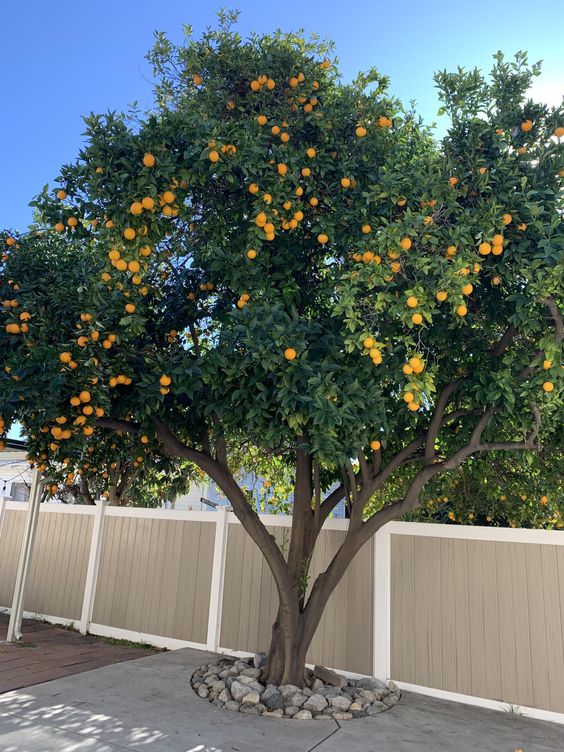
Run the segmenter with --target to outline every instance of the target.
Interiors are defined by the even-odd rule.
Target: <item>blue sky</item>
[[[0,51],[2,114],[0,121],[0,227],[24,229],[32,217],[28,203],[46,182],[52,183],[61,163],[74,159],[81,142],[82,114],[124,108],[135,99],[145,106],[151,102],[150,70],[143,57],[151,45],[155,28],[167,32],[173,40],[180,41],[182,23],[192,23],[196,34],[215,21],[215,13],[222,3],[170,0],[166,3],[143,0],[96,0],[92,2],[30,0],[1,4],[0,25],[3,31]],[[277,3],[255,0],[239,0],[235,6],[241,11],[239,32],[304,29],[335,39],[344,79],[350,79],[357,71],[373,65],[391,77],[391,91],[406,102],[414,98],[426,120],[434,121],[438,105],[432,79],[434,70],[459,66],[489,68],[492,54],[501,48],[509,55],[520,49],[529,50],[531,60],[544,59],[544,73],[537,86],[540,98],[556,100],[564,91],[564,57],[558,3],[495,0],[464,3],[440,0],[431,3],[366,0],[345,3],[334,0],[285,0]]]

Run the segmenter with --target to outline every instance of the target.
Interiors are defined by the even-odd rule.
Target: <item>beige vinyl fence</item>
[[[393,522],[387,525],[359,552],[330,600],[308,655],[308,661],[355,673],[391,678],[407,688],[493,707],[520,706],[533,715],[564,722],[564,533]],[[43,505],[41,509],[31,572],[25,599],[25,613],[67,624],[73,623],[83,631],[173,648],[187,646],[235,654],[266,650],[277,605],[276,589],[266,563],[233,514],[224,509],[210,512]],[[0,608],[9,609],[27,510],[26,503],[0,502]],[[312,578],[325,568],[346,534],[347,520],[329,520],[322,532],[311,565]],[[264,516],[263,520],[284,550],[288,540],[291,517]]]

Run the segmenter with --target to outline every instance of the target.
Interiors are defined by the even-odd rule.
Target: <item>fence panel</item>
[[[123,510],[123,514],[109,514],[108,510],[104,526],[104,531],[92,618],[92,623],[153,635],[200,643],[206,643],[215,532],[215,518],[210,516],[210,522],[166,518],[166,513],[152,516],[137,516],[134,510]]]
[[[564,714],[564,545],[527,542],[434,537],[431,532],[427,536],[391,533],[391,676],[397,681]]]
[[[278,599],[272,575],[260,551],[239,524],[230,524],[227,545],[224,592],[221,628],[221,646],[230,649],[250,652],[267,649],[278,604]],[[372,629],[374,584],[373,577],[373,543],[368,543],[355,558],[341,582],[330,599],[307,656],[308,662],[321,664],[354,672],[372,674]],[[310,567],[310,583],[326,567],[344,539],[345,530],[325,529],[321,533]],[[289,535],[289,527],[278,525],[267,528],[282,546]]]

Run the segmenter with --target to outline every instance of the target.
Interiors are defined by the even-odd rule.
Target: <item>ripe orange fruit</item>
[[[479,246],[479,253],[482,255],[487,255],[491,253],[491,246],[490,244],[486,242],[482,242]]]
[[[447,256],[452,257],[456,255],[457,251],[457,247],[453,245],[449,245],[446,252],[447,254]]]
[[[356,136],[360,138],[364,137],[367,135],[367,131],[365,127],[361,126],[357,126],[356,130],[355,131]]]
[[[56,194],[58,199],[62,200],[66,199],[67,195],[66,191],[62,190],[58,190]]]
[[[290,347],[289,347],[284,350],[284,358],[288,360],[293,360],[297,357],[297,353],[295,349]]]
[[[78,224],[78,219],[75,217],[71,216],[67,221],[68,226],[71,227],[76,227]]]
[[[493,245],[492,250],[492,254],[496,256],[502,254],[504,249],[503,250],[503,245]]]
[[[128,240],[132,240],[134,239],[136,234],[134,229],[129,227],[124,230],[123,234],[124,238]]]
[[[380,450],[381,446],[381,442],[377,440],[372,440],[370,444],[370,446],[373,451],[377,451]]]
[[[134,215],[138,215],[142,214],[143,210],[143,206],[141,202],[136,201],[131,204],[130,209],[130,213]]]
[[[147,196],[142,199],[141,204],[143,208],[147,210],[151,210],[155,207],[155,203],[152,197]]]
[[[254,260],[257,256],[257,251],[254,249],[248,249],[246,253],[247,257],[252,260],[253,258]]]
[[[160,376],[159,381],[160,385],[164,387],[168,387],[171,383],[172,381],[171,377],[165,374],[164,374]]]
[[[412,246],[412,242],[410,238],[405,237],[400,240],[400,245],[403,250],[409,250]]]
[[[315,197],[311,197],[309,200],[310,205],[314,207],[318,205],[319,204],[319,200]]]
[[[512,215],[508,213],[504,213],[502,217],[502,221],[505,226],[509,225],[512,221]]]
[[[219,159],[219,153],[215,150],[211,150],[209,153],[208,157],[209,159],[212,163],[216,163]]]
[[[462,286],[461,290],[464,295],[469,295],[472,293],[473,289],[473,285],[470,283],[466,283],[466,284]]]
[[[522,122],[520,127],[523,132],[529,132],[533,127],[533,122],[529,119],[526,120]]]
[[[309,147],[306,151],[306,155],[310,158],[314,158],[316,155],[316,151],[313,147]]]
[[[448,181],[451,186],[453,186],[457,184],[458,182],[458,178],[453,176],[454,177],[450,177]]]
[[[250,82],[250,87],[252,91],[256,92],[260,90],[261,86],[258,80],[254,80]]]
[[[64,230],[65,228],[63,223],[62,222],[58,222],[54,225],[54,229],[58,232],[60,233],[64,232]]]
[[[370,335],[363,340],[363,345],[366,349],[370,349],[374,347],[375,345],[375,340]]]
[[[91,399],[91,395],[89,391],[85,390],[82,391],[78,394],[80,401],[85,403],[90,401]]]
[[[136,308],[135,304],[131,303],[127,303],[125,306],[125,311],[129,314],[131,314],[135,312]]]
[[[259,115],[256,119],[258,124],[262,126],[266,124],[267,122],[267,117],[263,115]]]
[[[81,347],[85,347],[88,343],[88,338],[85,336],[79,336],[77,340],[77,344]]]
[[[542,386],[543,390],[548,393],[552,392],[554,388],[554,386],[553,382],[549,381],[545,381]]]
[[[64,363],[68,363],[72,360],[72,356],[71,353],[65,351],[65,352],[60,353],[59,358],[60,362]]]
[[[278,163],[277,168],[278,174],[282,176],[284,176],[287,174],[288,168],[286,164],[282,163]]]
[[[495,234],[492,239],[492,244],[495,245],[502,245],[504,240],[503,235],[499,234]]]
[[[459,305],[456,310],[457,315],[461,317],[462,317],[466,316],[467,312],[467,307],[464,305]]]
[[[421,314],[419,313],[414,313],[411,318],[413,324],[418,325],[419,325],[423,323],[423,318]]]
[[[150,153],[146,153],[143,158],[143,165],[148,168],[150,168],[154,166],[156,162],[156,160],[154,156]]]
[[[127,269],[127,262],[123,259],[119,258],[115,263],[115,267],[119,270],[117,271],[126,271]]]
[[[346,189],[346,188],[350,187],[351,183],[351,182],[350,178],[346,177],[342,177],[340,181],[341,186]]]
[[[416,308],[419,302],[417,297],[413,296],[409,296],[406,301],[406,303],[409,308]]]
[[[406,403],[410,403],[414,401],[414,397],[415,398],[413,393],[409,391],[408,391],[404,393],[403,398]]]
[[[554,136],[558,137],[556,138],[560,138],[564,137],[564,127],[560,126],[561,127],[557,127],[554,131]]]
[[[165,191],[162,195],[162,199],[166,204],[170,204],[174,202],[175,198],[175,194],[173,192],[169,191]]]
[[[287,143],[290,139],[290,135],[286,132],[285,132],[280,135],[280,139],[283,143]]]
[[[361,230],[363,234],[369,234],[372,232],[372,228],[370,224],[367,223],[362,225]]]
[[[424,363],[420,358],[416,357],[411,357],[408,362],[409,365],[416,374],[421,373],[424,369]]]
[[[552,366],[552,361],[547,359],[546,358],[543,362],[543,369],[545,370],[549,370]]]
[[[412,401],[408,403],[407,402],[407,406],[410,411],[418,411],[420,406],[419,403],[415,402],[416,401]]]
[[[200,86],[201,85],[203,80],[200,74],[195,73],[197,74],[193,74],[192,78],[193,82],[196,86]]]
[[[331,64],[329,60],[328,59],[324,59],[320,65],[321,68],[325,70],[330,68]]]
[[[447,299],[448,295],[446,291],[440,291],[436,293],[436,298],[438,302],[443,302]]]
[[[328,236],[324,233],[320,233],[319,235],[318,233],[317,239],[320,244],[326,244],[328,241]]]

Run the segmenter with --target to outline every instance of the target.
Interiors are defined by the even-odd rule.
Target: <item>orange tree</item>
[[[282,33],[241,40],[225,18],[217,29],[177,47],[160,35],[150,56],[157,78],[154,112],[86,117],[86,142],[76,162],[62,168],[57,192],[44,192],[35,203],[48,230],[43,235],[7,236],[1,287],[5,304],[0,346],[5,365],[0,388],[2,413],[7,425],[18,417],[34,437],[31,450],[48,466],[55,450],[39,426],[63,415],[71,426],[64,451],[80,451],[88,436],[106,428],[146,436],[155,450],[193,462],[218,485],[269,564],[280,597],[264,680],[302,685],[305,655],[328,599],[359,549],[384,523],[417,509],[426,483],[482,452],[533,450],[549,438],[562,404],[560,357],[563,333],[561,201],[563,112],[524,99],[534,73],[522,54],[509,64],[498,54],[490,79],[477,72],[440,73],[435,78],[452,125],[441,143],[387,91],[387,80],[372,70],[347,85],[340,80],[329,46]],[[293,467],[292,536],[287,550],[281,552],[237,480],[230,457],[248,445]],[[349,530],[328,568],[314,579],[306,571],[323,523],[343,498],[350,510]],[[368,503],[399,468],[414,469],[405,492],[371,515]],[[83,426],[73,426],[86,396],[95,409]],[[56,284],[45,282],[51,267],[59,269]]]
[[[564,528],[564,481],[561,470],[564,459],[562,444],[551,437],[552,445],[543,446],[540,452],[500,453],[479,454],[469,459],[451,474],[437,476],[428,483],[420,495],[420,507],[403,518],[412,521],[454,524],[559,529]],[[370,502],[369,510],[373,512],[402,495],[413,477],[414,469],[401,468],[386,485]]]

